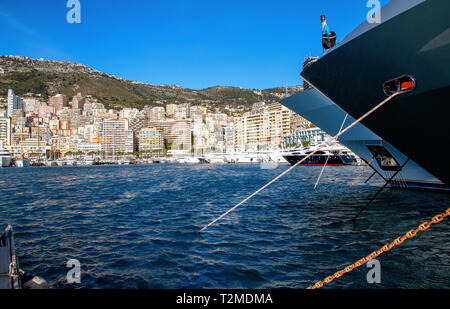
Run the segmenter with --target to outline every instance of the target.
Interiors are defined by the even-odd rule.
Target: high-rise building
[[[177,120],[169,127],[167,136],[166,136],[168,144],[171,145],[171,149],[182,150],[191,150],[192,144],[192,133],[191,135],[192,128],[192,124],[190,120]]]
[[[133,131],[129,130],[128,122],[125,118],[120,120],[104,120],[101,125],[101,140],[102,148],[106,156],[110,156],[114,157],[119,153],[129,153],[134,152],[134,136]]]
[[[163,133],[164,140],[168,149],[185,150],[190,150],[192,146],[192,125],[191,120],[165,120],[167,121],[150,122],[150,126],[161,130]]]
[[[164,107],[153,107],[150,111],[149,113],[149,117],[150,121],[160,121],[165,120],[166,115],[166,111]]]
[[[11,122],[10,118],[6,117],[1,117],[0,120],[0,140],[4,142],[4,145],[11,145]]]
[[[23,108],[23,102],[21,97],[15,95],[13,90],[9,88],[8,93],[8,105],[7,116],[9,117],[13,117],[14,111],[17,110],[22,110]]]
[[[151,127],[149,128],[144,128],[139,131],[138,134],[139,151],[149,151],[162,150],[164,149],[164,145],[163,130]]]
[[[255,150],[259,147],[269,147],[275,149],[279,147],[284,141],[284,137],[290,133],[290,121],[292,113],[290,110],[278,103],[267,105],[262,102],[253,104],[252,112],[244,114],[244,116],[237,119],[235,122],[234,133],[235,131],[234,142],[236,148],[239,149]]]

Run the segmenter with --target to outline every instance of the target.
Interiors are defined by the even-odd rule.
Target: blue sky
[[[321,39],[320,14],[326,14],[330,28],[338,34],[338,40],[364,21],[369,10],[366,6],[367,0],[323,0],[319,1],[303,0],[243,0],[239,1],[197,0],[81,0],[81,24],[67,24],[66,16],[69,10],[66,6],[67,0],[0,0],[0,55],[19,55],[50,60],[76,61],[98,70],[132,80],[156,84],[174,84],[193,89],[199,89],[219,85],[262,89],[279,86],[302,84],[299,76],[301,63],[306,55],[321,55]],[[387,4],[388,0],[381,0],[381,5]]]

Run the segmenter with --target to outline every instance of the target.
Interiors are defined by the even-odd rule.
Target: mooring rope
[[[370,115],[397,96],[408,91],[399,91],[394,93],[383,101],[377,105],[346,128],[333,137],[331,141],[320,144],[314,151],[301,160],[284,172],[262,187],[248,197],[226,212],[198,231],[200,233],[208,228],[242,205],[255,196],[278,180],[291,171],[296,167],[300,165],[323,148],[326,146],[330,145],[338,140],[338,138],[347,132]]]
[[[318,178],[314,187],[314,190],[316,190],[322,177],[326,167],[328,163],[331,156],[331,152],[329,152],[327,159],[324,165]],[[342,130],[343,129],[348,117],[348,115],[347,113],[343,121],[338,133],[340,133]]]
[[[373,162],[375,158],[374,156],[369,163],[366,163],[366,166],[349,187],[349,189],[353,188],[353,187],[359,179],[366,171],[371,165],[372,161]]]

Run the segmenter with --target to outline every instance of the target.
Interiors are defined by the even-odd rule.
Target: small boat
[[[34,161],[36,162],[31,162],[31,166],[34,167],[44,167],[45,165],[45,163]]]
[[[16,167],[24,168],[25,167],[30,167],[31,165],[30,161],[22,158],[18,158],[20,159],[17,159],[15,163],[16,165]]]
[[[118,161],[118,165],[130,165],[131,163],[131,161],[127,159],[122,159]]]
[[[74,158],[68,158],[66,161],[66,165],[69,166],[76,166],[77,164],[77,160]]]
[[[88,166],[92,166],[96,164],[96,160],[93,158],[89,157],[85,157],[80,163],[82,164],[80,165]]]
[[[183,158],[179,159],[179,163],[184,164],[199,164],[200,162],[201,161],[197,158],[193,157],[189,157],[187,158]]]
[[[210,160],[204,157],[200,157],[198,158],[201,164],[210,164]]]
[[[47,160],[45,163],[45,165],[50,167],[53,166],[57,166],[57,162],[52,160]]]
[[[216,153],[206,154],[205,159],[211,164],[222,164],[226,163],[226,161],[223,154]]]
[[[242,164],[258,164],[263,162],[263,160],[260,155],[253,153],[236,153],[238,154],[233,154],[225,156],[225,162],[229,163]]]
[[[56,162],[58,166],[66,166],[66,164],[67,164],[65,160],[61,159],[58,159]]]

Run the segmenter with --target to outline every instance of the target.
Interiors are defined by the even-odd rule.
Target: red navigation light
[[[413,90],[411,89],[414,87],[414,83],[411,81],[406,81],[408,82],[403,82],[401,85],[401,91]]]
[[[390,96],[398,92],[408,92],[413,91],[416,87],[416,81],[414,77],[407,75],[405,75],[391,80],[384,83],[383,88],[384,91],[386,95]]]

